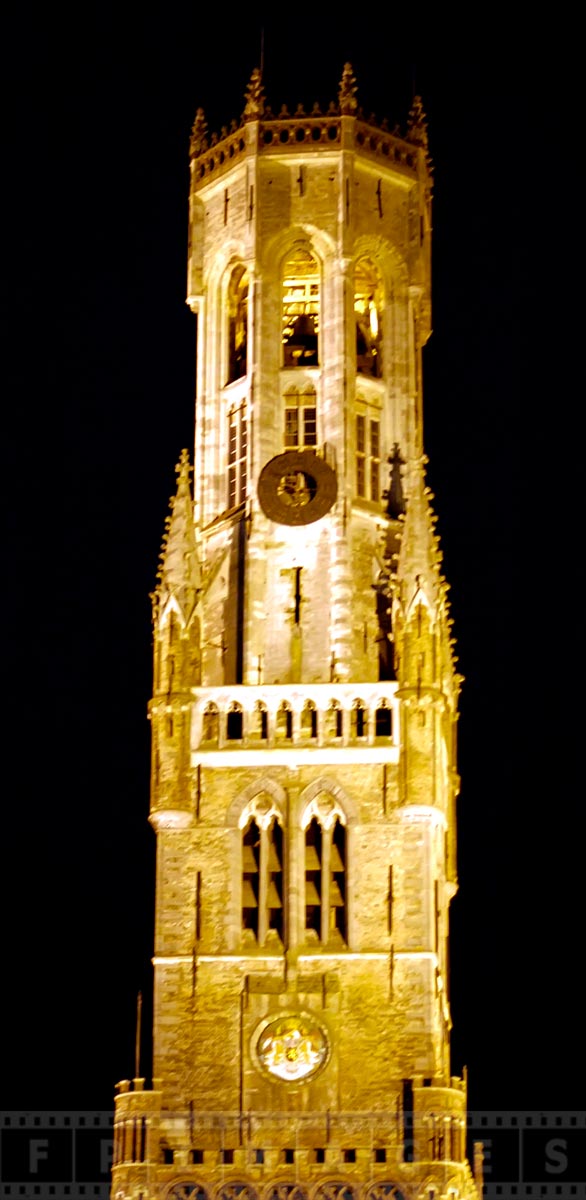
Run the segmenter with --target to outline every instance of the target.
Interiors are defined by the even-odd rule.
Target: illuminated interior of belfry
[[[478,1200],[482,1192],[482,1152],[477,1143],[468,1162],[466,1142],[466,1079],[450,1074],[449,905],[457,889],[456,838],[458,676],[445,581],[425,471],[421,354],[430,333],[432,171],[423,104],[415,97],[403,133],[361,113],[352,67],[347,63],[331,107],[270,111],[257,69],[249,81],[242,118],[210,137],[200,108],[192,130],[187,301],[196,318],[195,452],[180,455],[153,600],[154,664],[150,819],[157,841],[152,1080],[142,1079],[138,1050],[134,1078],[117,1084],[112,1195],[117,1200]]]

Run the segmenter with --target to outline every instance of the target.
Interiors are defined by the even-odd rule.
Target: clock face
[[[274,1078],[289,1082],[297,1082],[310,1079],[325,1065],[329,1055],[329,1043],[325,1031],[314,1018],[303,1014],[284,1014],[261,1024],[253,1038],[254,1052],[258,1063],[262,1069]]]
[[[311,523],[326,515],[336,500],[337,492],[337,481],[335,472],[327,462],[311,450],[298,451],[292,450],[277,456],[267,463],[260,474],[258,486],[258,499],[265,515],[277,523],[297,526]]]

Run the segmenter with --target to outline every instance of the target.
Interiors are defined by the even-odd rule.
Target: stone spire
[[[422,456],[409,463],[409,490],[397,571],[404,611],[407,616],[416,598],[422,594],[429,609],[437,616],[440,600],[446,586],[440,571],[442,557],[434,527],[437,519],[433,513],[430,502],[432,493],[425,483],[424,467],[426,459]]]
[[[347,115],[354,116],[357,109],[357,98],[356,100],[357,86],[356,79],[351,64],[347,62],[344,66],[338,94],[339,104],[342,115]]]
[[[201,586],[201,576],[196,544],[193,515],[193,505],[189,481],[190,471],[188,450],[183,450],[176,468],[177,490],[171,501],[171,511],[166,520],[166,531],[161,553],[157,587],[153,597],[155,610],[159,611],[164,608],[169,597],[173,595],[182,613],[186,625],[190,617]]]
[[[243,117],[245,121],[258,120],[263,116],[265,105],[264,91],[261,72],[259,68],[255,68],[252,73],[246,92],[245,100],[246,100]]]

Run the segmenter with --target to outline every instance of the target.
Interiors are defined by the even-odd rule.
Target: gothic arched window
[[[324,803],[313,802],[308,811],[309,820],[305,828],[305,918],[306,936],[311,940],[319,939],[323,945],[339,942],[347,943],[346,862],[346,829],[336,805],[326,798]]]
[[[238,266],[232,272],[228,288],[228,377],[227,382],[232,383],[247,374],[248,293],[249,289],[248,274],[244,266]]]
[[[306,247],[297,245],[288,255],[283,266],[282,334],[283,348],[283,366],[288,367],[316,367],[319,362],[318,344],[320,305],[319,265]]]
[[[248,823],[243,833],[242,842],[242,924],[243,930],[250,930],[256,939],[258,938],[259,906],[260,845],[260,831],[255,820],[251,818]]]
[[[274,808],[263,798],[251,806],[253,811],[244,825],[242,835],[242,928],[262,946],[271,934],[283,940],[284,892],[284,875],[283,832]]]
[[[358,260],[355,270],[355,285],[354,306],[356,330],[356,368],[358,373],[381,379],[383,373],[382,350],[382,328],[383,292],[380,273],[370,258],[364,257]]]

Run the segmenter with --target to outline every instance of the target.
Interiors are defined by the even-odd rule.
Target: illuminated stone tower
[[[416,99],[403,137],[360,116],[352,68],[345,66],[336,105],[274,116],[265,103],[260,75],[253,72],[242,121],[209,141],[201,109],[192,134],[188,302],[197,317],[197,387],[193,498],[187,452],[181,457],[155,596],[151,822],[157,836],[153,1089],[139,1079],[118,1084],[112,1196],[182,1200],[459,1200],[480,1195],[480,1162],[474,1180],[465,1153],[466,1083],[449,1072],[448,909],[456,889],[455,752],[459,676],[455,673],[446,592],[424,474],[421,351],[430,333],[431,176],[424,114]]]

